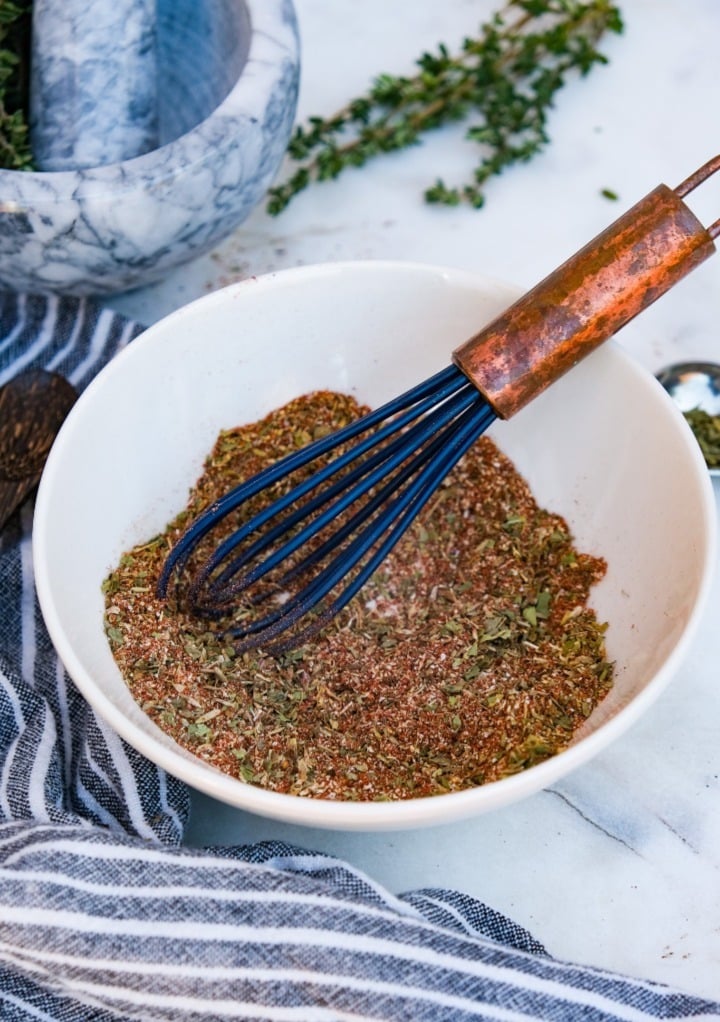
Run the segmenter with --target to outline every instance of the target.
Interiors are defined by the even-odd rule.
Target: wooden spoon
[[[78,395],[72,385],[61,375],[41,369],[30,369],[17,375],[0,388],[0,530],[10,517],[32,492],[39,482],[46,459],[59,429]]]

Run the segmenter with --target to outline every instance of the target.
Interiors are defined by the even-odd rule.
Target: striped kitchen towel
[[[394,897],[344,861],[275,843],[194,851],[182,846],[189,802],[184,786],[155,768],[117,737],[81,698],[58,661],[44,627],[34,592],[31,546],[32,505],[30,500],[7,522],[0,542],[0,1019],[69,1022],[253,1020],[409,1020],[561,1020],[719,1019],[720,1005],[653,984],[554,959],[522,928],[473,899],[450,890],[425,890]],[[81,391],[97,370],[140,331],[140,326],[84,300],[0,295],[0,384],[30,365],[59,371]]]

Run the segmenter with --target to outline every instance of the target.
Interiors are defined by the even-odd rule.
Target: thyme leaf
[[[269,190],[267,209],[272,216],[281,213],[297,194],[314,182],[337,178],[347,167],[360,167],[379,155],[419,144],[424,133],[448,124],[480,116],[466,131],[466,138],[479,146],[479,161],[469,182],[455,187],[438,178],[424,193],[427,202],[449,205],[467,204],[478,209],[485,203],[485,182],[514,163],[527,162],[548,143],[547,120],[555,95],[572,72],[585,76],[595,65],[608,63],[596,46],[606,32],[623,32],[620,10],[609,0],[511,0],[480,29],[477,36],[465,38],[456,54],[441,42],[435,53],[426,52],[416,61],[417,73],[410,77],[380,73],[364,96],[356,97],[331,117],[310,116],[306,124],[297,126],[288,146],[287,156],[296,165],[287,180]]]

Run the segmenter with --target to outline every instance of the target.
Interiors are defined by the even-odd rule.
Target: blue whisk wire
[[[343,467],[348,461],[361,456],[385,437],[395,432],[456,391],[459,385],[467,385],[467,380],[456,367],[451,365],[418,385],[328,436],[319,438],[297,451],[282,458],[250,479],[238,485],[212,504],[194,520],[172,548],[164,564],[157,586],[157,594],[164,599],[173,575],[181,573],[197,545],[220,521],[254,496],[303,466],[377,426],[385,420],[397,416],[397,420],[367,438],[350,451],[345,458],[337,458],[322,472],[322,478],[315,477],[294,491],[293,500],[299,499],[312,487]],[[253,521],[255,529],[282,509],[277,501]],[[238,529],[236,542],[240,542],[249,534],[247,525]]]
[[[476,395],[464,390],[390,443],[376,451],[374,456],[366,459],[326,490],[322,491],[297,512],[290,515],[229,564],[210,586],[214,602],[220,600],[225,590],[231,598],[267,574],[346,511],[352,504],[389,475],[399,469],[411,450],[427,442],[450,417],[455,417],[474,401]],[[243,576],[244,584],[226,587],[226,583],[247,563],[269,546],[271,542],[313,511],[326,504],[336,495],[337,500],[254,569]],[[205,579],[223,561],[237,543],[233,535],[206,564],[201,573]],[[305,494],[309,487],[303,486],[280,499],[273,505],[278,513],[295,502],[301,488]],[[326,473],[321,471],[312,476],[311,483],[313,488],[325,481]],[[261,515],[247,523],[248,533],[256,530]],[[357,517],[370,512],[370,505],[364,505]],[[373,499],[373,504],[382,498]]]
[[[211,618],[228,619],[243,597],[245,610],[268,600],[267,590],[252,594],[253,587],[273,573],[281,572],[288,559],[309,545],[309,551],[272,582],[274,594],[332,556],[294,595],[289,594],[268,613],[224,626],[238,653],[258,646],[275,656],[298,645],[322,629],[362,588],[406,531],[450,470],[496,417],[494,411],[458,368],[454,364],[340,430],[290,454],[214,502],[189,527],[170,552],[158,583],[158,594],[165,598],[172,578],[177,579],[180,598],[191,612]],[[360,437],[359,442],[346,448],[235,529],[202,564],[182,590],[180,581],[188,561],[202,539],[247,501],[289,475]],[[336,529],[324,540],[320,534],[335,523]]]
[[[470,407],[453,425],[454,435],[450,443],[433,443],[433,455],[425,459],[426,466],[400,495],[388,503],[382,514],[303,589],[277,612],[246,627],[231,630],[238,652],[258,646],[275,655],[283,653],[309,639],[325,626],[363,587],[407,530],[448,473],[496,417],[489,407],[478,400],[476,407]],[[292,628],[321,602],[360,561],[362,557],[378,543],[377,549],[367,561],[359,566],[357,573],[334,600],[309,624],[286,640],[278,642],[276,637]]]

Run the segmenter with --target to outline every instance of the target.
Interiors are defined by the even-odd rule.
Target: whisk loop
[[[706,229],[683,202],[684,197],[720,168],[717,155],[673,190],[661,184],[494,321],[453,352],[453,364],[365,417],[285,458],[216,501],[189,528],[170,553],[158,584],[158,595],[165,597],[174,578],[181,603],[192,612],[218,622],[241,652],[258,646],[273,654],[283,653],[317,633],[366,583],[455,464],[496,417],[509,418],[714,252],[720,219]],[[268,503],[232,531],[200,566],[188,571],[200,544],[250,500],[267,493]],[[279,496],[269,491],[298,471],[300,480]]]
[[[338,431],[287,456],[219,499],[194,521],[169,554],[158,587],[159,596],[166,597],[172,578],[181,576],[199,542],[247,502],[289,476],[362,436],[357,444],[341,452],[248,519],[223,540],[186,583],[181,597],[185,607],[199,616],[220,620],[242,605],[245,594],[304,548],[310,551],[275,578],[271,587],[246,599],[245,611],[281,597],[267,613],[222,626],[238,651],[259,646],[277,655],[318,632],[364,585],[411,524],[444,477],[497,416],[459,368],[451,365],[426,381]],[[305,579],[314,568],[315,572],[294,596],[283,592],[294,580]],[[298,630],[295,626],[312,611],[316,613]],[[288,631],[293,633],[281,641],[277,637]],[[318,545],[311,545],[325,532]]]

